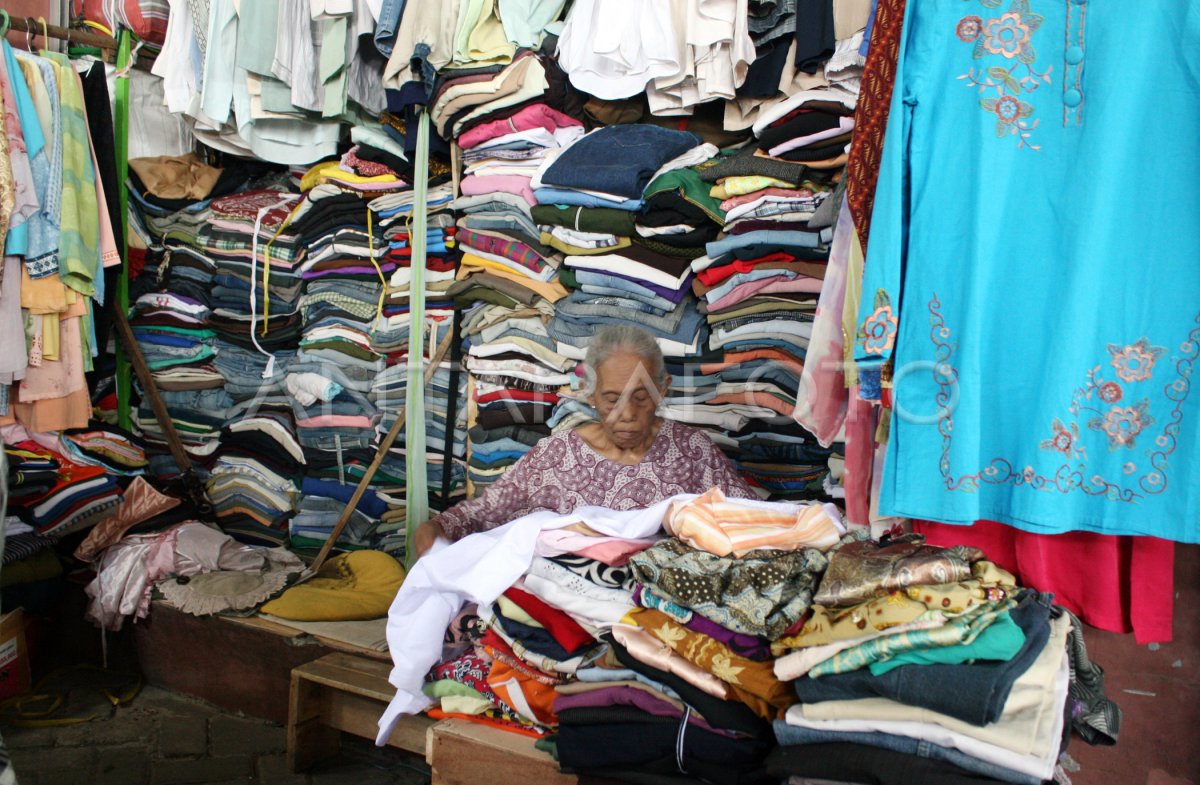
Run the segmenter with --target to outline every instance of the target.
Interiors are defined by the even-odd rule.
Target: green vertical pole
[[[424,288],[427,253],[426,235],[428,220],[427,194],[429,145],[429,117],[423,110],[418,117],[418,131],[415,157],[414,201],[410,240],[412,248],[411,265],[409,339],[407,366],[405,442],[406,448],[406,524],[409,544],[416,528],[428,518],[428,497],[423,363],[424,353],[423,335],[425,310]],[[412,549],[406,549],[406,560],[410,568],[414,559]]]
[[[127,314],[129,309],[128,204],[127,178],[128,174],[129,88],[128,76],[119,76],[116,81],[115,136],[116,148],[115,155],[119,186],[118,190],[123,241],[121,251],[122,263],[118,279],[116,308]],[[131,425],[131,366],[122,344],[118,340],[116,350],[116,388],[118,400],[118,425],[128,430]],[[131,35],[128,29],[122,29],[119,34],[119,46],[117,58],[117,69],[124,69],[130,61],[131,45]]]

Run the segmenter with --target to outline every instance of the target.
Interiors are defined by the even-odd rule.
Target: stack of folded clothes
[[[582,123],[551,106],[549,94],[542,100],[506,108],[493,104],[490,110],[466,121],[459,137],[466,175],[454,206],[461,216],[457,223],[457,239],[461,254],[457,281],[450,291],[463,314],[460,328],[470,376],[468,486],[477,495],[550,431],[548,426],[563,387],[570,383],[574,362],[559,352],[548,330],[548,321],[567,293],[558,280],[563,253],[549,243],[530,214],[536,202],[530,184],[539,167],[553,154],[583,136]],[[516,65],[528,74],[540,97],[546,90],[541,61],[527,52]]]
[[[395,262],[374,343],[376,350],[385,356],[386,367],[375,379],[369,397],[382,413],[376,428],[377,443],[382,441],[405,407],[409,372],[408,363],[413,282],[411,216],[416,193],[408,189],[376,199],[371,203],[388,244],[387,258]],[[453,372],[452,356],[447,353],[424,391],[426,480],[432,509],[442,509],[465,491],[465,375]],[[454,284],[458,257],[457,229],[450,209],[454,188],[444,175],[433,175],[426,195],[427,225],[424,239],[425,263],[420,275],[425,317],[422,345],[425,357],[431,358],[455,318],[453,296],[448,292]],[[407,447],[405,438],[396,439],[372,484],[392,499],[389,519],[378,522],[379,548],[398,556],[404,552],[406,532],[402,499],[407,486],[406,465]],[[449,430],[451,445],[446,443]]]
[[[1114,719],[1110,729],[1115,735],[1120,712],[1103,698],[1103,689],[1065,713],[1074,670],[1091,671],[1070,616],[1052,605],[1052,597],[1016,587],[1014,577],[990,562],[980,550],[961,546],[945,549],[925,545],[920,535],[911,534],[878,541],[858,540],[832,551],[810,614],[773,643],[776,676],[792,682],[799,703],[773,724],[781,748],[771,754],[770,769],[778,776],[834,777],[858,782],[947,781],[1038,783],[1052,779],[1070,722],[1088,733],[1086,717],[1096,708]]]
[[[218,445],[219,433],[231,403],[221,386],[223,380],[213,365],[217,350],[216,334],[208,325],[209,307],[200,300],[168,291],[156,291],[137,297],[130,321],[133,332],[176,430],[189,456],[201,470],[211,466],[212,457]],[[134,411],[134,426],[151,450],[149,470],[152,476],[170,478],[179,472],[167,449],[165,433],[143,392],[140,404]]]
[[[355,491],[356,483],[348,484],[306,476],[299,485],[302,493],[296,514],[289,523],[290,547],[294,550],[318,550],[327,541]],[[380,538],[377,528],[379,520],[388,509],[387,499],[374,491],[367,490],[351,513],[345,528],[339,537],[336,546],[338,550],[376,549]]]
[[[115,475],[134,476],[145,473],[148,462],[144,445],[138,437],[114,425],[92,420],[86,428],[63,430],[59,444],[65,457],[72,462],[83,465],[100,466]]]
[[[116,477],[103,466],[75,464],[60,454],[29,440],[4,446],[9,463],[9,496],[7,513],[29,526],[43,539],[57,540],[68,534],[89,528],[111,513],[121,500],[121,490]]]
[[[709,184],[708,197],[718,200],[724,223],[722,236],[707,243],[690,265],[696,276],[693,286],[711,333],[708,345],[713,360],[701,364],[701,375],[717,377],[715,392],[700,408],[726,416],[723,426],[737,445],[723,444],[744,475],[775,498],[827,498],[835,491],[829,477],[833,450],[824,449],[791,422],[828,258],[837,199],[833,195],[846,155],[794,162],[776,148],[798,140],[796,149],[809,142],[848,145],[855,97],[849,93],[810,89],[782,103],[755,130],[759,138],[739,150],[731,150],[697,168],[699,179]]]
[[[696,243],[710,228],[695,229],[685,221],[699,218],[670,217],[665,210],[643,212],[646,189],[657,176],[700,163],[717,151],[692,133],[639,124],[605,126],[558,150],[544,162],[532,180],[543,242],[565,252],[565,279],[575,290],[557,307],[550,331],[560,352],[580,360],[595,329],[602,324],[634,321],[652,333],[668,357],[696,356],[701,350],[702,319],[692,299],[686,296],[690,275],[687,243]],[[641,237],[637,217],[658,214],[662,224]],[[662,241],[677,229],[681,246]]]
[[[542,745],[554,753],[565,771],[637,781],[634,772],[677,773],[677,764],[708,782],[763,782],[762,761],[773,741],[770,724],[797,700],[789,685],[774,675],[770,640],[804,616],[827,560],[824,551],[840,543],[842,530],[834,509],[821,504],[793,505],[727,499],[715,488],[703,496],[681,499],[666,508],[663,523],[670,538],[629,539],[603,535],[583,523],[540,532],[529,567],[492,605],[465,608],[450,625],[441,659],[427,677],[426,694],[441,700],[434,717],[451,713],[547,736]]]
[[[299,483],[304,471],[304,454],[297,440],[293,414],[285,405],[264,403],[244,416],[229,419],[222,433],[220,450],[206,490],[223,531],[239,540],[253,544],[282,545],[288,536],[287,519],[295,508]]]

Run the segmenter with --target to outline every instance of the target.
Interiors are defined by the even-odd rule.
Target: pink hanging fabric
[[[1138,644],[1172,641],[1175,542],[1156,538],[1103,535],[1087,532],[1071,532],[1054,535],[1031,534],[993,521],[977,521],[972,527],[915,521],[912,529],[925,535],[929,544],[943,546],[962,544],[981,548],[990,560],[1014,574],[1022,585],[1056,594],[1057,602],[1096,628],[1119,633],[1133,632]]]

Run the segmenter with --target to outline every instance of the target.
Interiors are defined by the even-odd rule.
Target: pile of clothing
[[[134,222],[151,245],[144,271],[132,284],[151,316],[136,315],[136,329],[154,339],[166,331],[173,350],[182,326],[191,326],[207,347],[190,366],[172,366],[162,392],[187,439],[198,441],[189,417],[203,419],[203,444],[190,448],[207,480],[207,492],[223,529],[251,543],[281,544],[291,538],[299,548],[318,548],[326,540],[354,486],[374,458],[376,445],[404,407],[408,349],[412,243],[408,226],[416,196],[408,163],[388,135],[363,128],[359,142],[339,159],[315,166],[293,177],[277,173],[264,188],[246,190],[245,180],[219,199],[181,199],[163,207],[147,197]],[[396,554],[403,550],[404,442],[400,439],[384,462],[339,546],[357,548],[378,545],[385,537]],[[447,289],[454,283],[454,219],[434,214],[425,239],[430,259],[424,275],[428,326],[449,329],[453,312]],[[441,490],[445,433],[456,431],[456,458],[465,461],[463,406],[456,406],[457,428],[448,428],[450,358],[430,388],[431,486]],[[448,178],[439,177],[426,198],[433,209],[450,203]],[[154,466],[165,476],[175,471],[161,444]],[[462,466],[450,470],[451,497],[462,490]],[[139,424],[153,431],[147,408]],[[165,309],[181,312],[168,319],[156,312]],[[394,518],[377,531],[382,516]]]
[[[736,427],[738,447],[731,453],[743,474],[778,499],[834,495],[829,477],[831,452],[791,424],[829,252],[839,195],[834,194],[844,163],[852,124],[853,94],[813,89],[774,106],[753,126],[759,137],[742,149],[699,166],[699,178],[710,184],[709,197],[719,200],[724,217],[723,236],[707,244],[704,253],[691,263],[696,276],[693,287],[712,332],[708,348],[722,359],[702,366],[702,372],[718,377],[717,394],[704,404],[746,417]],[[805,164],[777,156],[776,146],[811,137],[839,145],[839,154],[826,160],[806,159]],[[742,449],[746,441],[753,441],[753,449]]]
[[[925,545],[922,536],[910,533],[882,541],[862,540],[846,544],[832,553],[809,616],[774,642],[776,676],[791,681],[799,702],[773,724],[781,748],[772,753],[770,767],[777,776],[830,777],[880,783],[904,770],[910,779],[982,778],[989,782],[1038,783],[1054,778],[1056,765],[1073,721],[1091,741],[1100,737],[1089,725],[1097,706],[1067,701],[1076,678],[1092,678],[1091,666],[1078,658],[1080,633],[1067,612],[1053,606],[1052,597],[1016,587],[1014,577],[987,560],[980,550],[961,546],[943,549]]]
[[[339,452],[370,450],[379,413],[367,396],[375,378],[385,367],[385,357],[373,348],[373,335],[377,332],[386,282],[396,265],[383,259],[386,250],[381,231],[370,214],[369,201],[376,196],[406,187],[394,172],[364,178],[336,160],[313,168],[304,177],[305,201],[291,216],[291,227],[306,247],[299,267],[305,285],[297,356],[288,367],[285,385],[296,409],[298,436],[311,465],[324,468],[338,462]]]
[[[305,468],[305,456],[298,442],[292,411],[276,392],[274,401],[263,401],[245,416],[230,419],[222,431],[219,456],[216,461],[206,491],[224,531],[246,542],[265,545],[283,545],[288,533],[286,521],[296,506],[299,482]]]
[[[547,326],[555,308],[568,294],[558,279],[563,253],[549,244],[530,213],[536,202],[530,182],[547,159],[584,135],[581,122],[561,112],[546,88],[541,59],[528,53],[509,68],[521,68],[529,85],[537,87],[538,101],[506,108],[504,101],[480,104],[486,111],[462,120],[458,141],[463,150],[464,176],[454,207],[459,212],[457,240],[462,251],[457,283],[450,290],[463,313],[460,329],[470,377],[468,488],[477,495],[547,434],[563,388],[570,386],[575,363],[558,350]],[[486,101],[492,97],[481,93],[473,100]]]
[[[740,782],[738,770],[759,768],[772,740],[769,721],[781,718],[796,697],[774,674],[770,640],[804,615],[826,562],[823,552],[838,544],[843,532],[835,508],[819,504],[802,506],[727,499],[717,488],[701,496],[685,496],[629,516],[653,517],[648,533],[664,526],[669,538],[603,535],[582,513],[579,522],[539,532],[528,570],[491,605],[465,609],[451,624],[440,662],[429,672],[425,693],[441,701],[438,715],[464,714],[538,735],[553,734],[549,745],[565,770],[618,776],[635,770],[673,772],[681,754],[689,770],[715,782]]]
[[[101,467],[115,476],[132,477],[144,474],[148,465],[144,441],[115,425],[91,420],[85,428],[67,429],[61,432],[58,444],[59,451],[70,461],[78,464]]]
[[[699,497],[670,503],[662,521],[668,537],[630,558],[628,567],[636,608],[626,611],[603,637],[610,647],[608,661],[617,663],[615,670],[596,672],[596,680],[576,695],[561,696],[557,752],[561,766],[576,771],[621,776],[609,768],[670,773],[682,769],[713,782],[740,782],[761,772],[762,758],[771,745],[768,723],[781,717],[796,699],[789,686],[774,675],[770,640],[805,613],[826,558],[824,552],[838,544],[843,531],[836,508],[817,504],[799,506],[727,500],[717,488]],[[623,752],[609,758],[598,753],[598,744],[606,739]],[[628,682],[633,680],[635,700],[624,699]]]
[[[651,332],[668,357],[692,357],[702,352],[702,319],[692,298],[685,296],[690,277],[688,247],[657,242],[658,237],[642,237],[636,225],[648,184],[658,175],[703,162],[717,152],[715,147],[703,143],[695,134],[643,124],[605,126],[571,143],[542,165],[532,183],[539,204],[538,215],[542,221],[543,240],[566,252],[565,264],[573,290],[569,297],[557,304],[551,331],[560,352],[581,360],[595,328],[605,324],[633,322]],[[658,227],[665,234],[676,229],[691,231],[687,223]]]
[[[645,510],[578,509],[570,516],[539,512],[436,551],[417,563],[393,604],[388,638],[397,667],[397,696],[380,727],[385,735],[394,715],[436,702],[433,717],[458,716],[536,736],[567,772],[638,781],[646,774],[689,775],[716,783],[775,782],[792,777],[835,782],[966,781],[1040,784],[1059,776],[1059,758],[1071,729],[1093,744],[1115,742],[1121,711],[1104,696],[1103,671],[1088,660],[1079,623],[1047,595],[1023,588],[975,547],[929,547],[919,534],[894,534],[875,541],[863,530],[846,533],[836,506],[729,499],[713,488],[705,494],[674,497]],[[444,638],[435,630],[414,636],[413,623],[450,622]],[[462,606],[465,597],[494,601]]]
[[[9,497],[6,514],[16,517],[34,532],[22,528],[17,530],[18,534],[36,533],[38,537],[29,540],[25,545],[39,545],[42,539],[57,540],[67,535],[93,526],[109,514],[121,501],[121,488],[115,476],[102,466],[76,464],[58,452],[43,447],[31,438],[6,444],[5,449],[9,464]],[[13,548],[22,548],[22,543],[17,541]]]
[[[215,354],[216,333],[207,325],[210,309],[206,301],[185,294],[166,291],[144,294],[136,300],[130,321],[133,332],[176,430],[189,456],[200,466],[209,466],[231,403],[221,386],[223,381],[212,365]],[[167,452],[165,432],[157,420],[143,390],[140,403],[134,415],[134,424],[140,434],[154,449],[152,474],[162,477],[172,477],[178,471]],[[187,254],[180,254],[180,261],[191,261]]]
[[[380,325],[374,337],[375,350],[386,357],[386,368],[375,377],[368,397],[382,414],[376,428],[379,442],[389,432],[406,405],[410,372],[408,367],[411,313],[414,284],[419,282],[425,318],[422,327],[423,357],[431,359],[447,330],[454,330],[455,311],[449,289],[454,285],[457,262],[457,230],[449,208],[454,194],[450,181],[442,174],[432,176],[425,197],[428,215],[424,239],[425,267],[416,270],[412,263],[414,244],[411,219],[416,197],[415,190],[404,190],[376,198],[371,204],[388,246],[385,258],[395,264],[384,299]],[[431,509],[443,509],[461,497],[465,489],[466,436],[466,379],[453,361],[453,353],[446,354],[424,391],[426,484],[431,494]],[[374,485],[388,494],[390,508],[378,524],[379,548],[394,555],[405,552],[407,512],[396,490],[406,487],[407,440],[400,438],[393,444],[378,471]]]
[[[295,439],[295,424],[283,389],[284,371],[290,361],[299,329],[298,302],[302,286],[296,267],[302,246],[286,224],[297,197],[279,187],[238,192],[212,201],[210,219],[198,232],[198,246],[216,265],[209,324],[217,334],[215,368],[224,377],[220,392],[226,404],[221,421],[225,427],[213,461],[206,492],[223,527],[254,543],[281,544],[286,533],[284,522],[294,508],[298,467],[288,448]]]

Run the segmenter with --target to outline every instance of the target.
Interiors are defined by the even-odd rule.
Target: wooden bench
[[[374,740],[377,732],[377,722],[395,692],[387,680],[390,664],[337,651],[292,669],[287,738],[287,761],[292,771],[301,771],[338,752],[341,731]],[[435,721],[423,715],[403,717],[388,741],[389,746],[424,756],[432,770],[432,785],[528,785],[577,785],[579,778],[561,773],[552,756],[535,748],[533,738],[457,718]]]
[[[377,721],[395,693],[387,679],[391,663],[336,652],[291,669],[291,675],[287,729],[287,761],[292,771],[301,771],[339,752],[341,731],[364,738],[374,739],[378,733]],[[422,714],[403,718],[387,742],[389,746],[424,756],[427,748],[427,732],[436,723]]]

